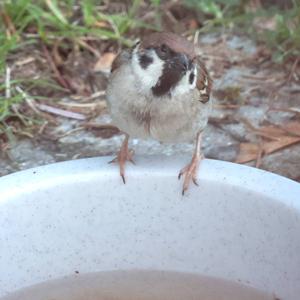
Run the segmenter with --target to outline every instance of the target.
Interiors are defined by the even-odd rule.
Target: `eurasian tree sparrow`
[[[125,184],[125,163],[132,160],[133,151],[128,149],[129,136],[143,139],[150,138],[167,143],[175,143],[196,141],[196,147],[191,162],[179,172],[179,178],[184,175],[183,194],[187,190],[191,180],[196,184],[197,169],[202,157],[200,149],[202,132],[206,125],[211,107],[210,94],[212,81],[204,64],[196,54],[194,45],[182,37],[173,33],[154,33],[145,37],[130,50],[124,51],[118,55],[113,63],[107,91],[108,105],[113,122],[126,136],[117,157],[111,162],[118,162],[120,169],[120,174]]]

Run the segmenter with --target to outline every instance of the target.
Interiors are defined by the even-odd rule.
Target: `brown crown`
[[[158,47],[164,44],[166,45],[172,50],[178,53],[182,53],[187,55],[191,60],[195,58],[196,55],[194,45],[190,42],[184,38],[176,34],[168,32],[161,32],[157,33],[154,33],[144,38],[141,42],[141,46],[144,48],[154,47]]]

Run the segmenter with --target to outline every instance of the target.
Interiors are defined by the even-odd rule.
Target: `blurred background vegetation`
[[[89,61],[94,61],[107,51],[116,52],[122,47],[131,46],[138,37],[150,31],[163,30],[173,31],[188,36],[210,32],[230,31],[249,36],[266,47],[272,61],[277,64],[284,64],[298,59],[300,55],[300,5],[298,0],[195,0],[167,1],[153,0],[149,1],[135,0],[128,1],[70,0],[63,1],[53,0],[2,0],[0,6],[1,15],[0,22],[0,134],[4,134],[9,138],[13,138],[13,133],[19,131],[26,135],[26,131],[19,130],[22,126],[33,127],[41,122],[33,112],[37,109],[32,108],[31,95],[36,100],[52,99],[52,101],[66,95],[88,95],[94,92],[92,75],[86,74],[87,83],[92,88],[82,87],[76,78],[87,72]],[[30,113],[19,104],[25,101],[32,109]],[[85,57],[85,61],[81,63],[80,57]],[[35,68],[30,64],[34,58]]]
[[[71,0],[63,1],[51,0],[37,1],[23,0],[5,0],[0,3],[2,21],[0,25],[0,49],[1,67],[3,67],[8,54],[30,44],[37,43],[41,40],[46,43],[52,43],[57,39],[65,39],[69,42],[77,44],[81,37],[89,37],[115,40],[127,46],[131,45],[135,33],[140,29],[164,30],[166,6],[172,7],[170,19],[181,21],[183,15],[196,22],[192,29],[197,30],[199,25],[201,31],[211,31],[219,27],[234,29],[250,34],[263,41],[276,52],[273,57],[280,63],[287,57],[299,55],[300,43],[300,5],[299,0],[200,0],[165,1],[156,0],[148,1],[137,0],[127,1]],[[170,30],[179,28],[166,28]]]

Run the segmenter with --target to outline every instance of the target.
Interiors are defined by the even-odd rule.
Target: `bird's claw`
[[[197,156],[193,156],[193,158],[190,164],[189,164],[181,170],[180,171],[178,177],[179,180],[184,174],[184,180],[183,184],[182,195],[184,195],[188,188],[191,181],[197,186],[199,185],[197,181],[197,171],[199,163],[203,157],[195,155]]]
[[[192,178],[192,180],[194,184],[194,185],[199,186],[199,185],[196,178]]]

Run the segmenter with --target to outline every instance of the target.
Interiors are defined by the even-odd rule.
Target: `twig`
[[[83,126],[79,127],[78,127],[70,130],[63,134],[58,136],[57,138],[60,139],[58,138],[62,138],[74,133],[81,131],[85,129],[85,127],[81,127]]]
[[[280,137],[275,137],[265,133],[261,132],[259,130],[253,131],[254,134],[274,141],[279,141],[280,139]]]
[[[205,59],[216,60],[227,62],[230,62],[228,58],[219,56],[218,55],[208,54],[202,53],[202,57]]]
[[[269,77],[271,76],[262,76],[256,75],[242,74],[241,76],[244,78],[248,79],[259,80],[269,80],[267,79],[275,80],[272,78]]]
[[[257,131],[258,129],[253,125],[251,123],[248,119],[244,118],[240,118],[240,121],[244,123],[247,127],[253,131]]]
[[[83,154],[81,153],[77,153],[73,155],[71,159],[74,160],[80,158],[80,156]]]
[[[81,108],[93,108],[97,106],[97,103],[94,102],[90,103],[82,103],[66,102],[68,103],[63,102],[59,102],[60,105],[68,107]]]
[[[76,108],[81,109],[92,109],[99,108],[103,109],[107,107],[107,105],[105,101],[101,101],[101,102],[81,103],[73,103],[75,102],[69,103],[59,102],[59,104],[63,106]]]
[[[40,127],[38,131],[39,134],[42,134],[48,124],[48,121],[44,121],[42,125]]]
[[[240,80],[238,81],[245,82],[245,80],[243,80],[243,78],[249,80],[258,81],[261,83],[277,83],[281,81],[282,79],[285,82],[284,76],[272,77],[267,75],[265,76],[253,75],[245,74],[240,77],[243,77],[238,79]],[[281,82],[280,84],[282,84]]]
[[[0,9],[0,15],[1,15],[6,28],[6,34],[8,39],[10,39],[12,35],[16,34],[16,30],[14,25],[10,17],[4,10],[2,12]],[[19,40],[19,36],[17,36],[17,40]]]
[[[289,83],[291,80],[295,72],[297,66],[299,62],[300,58],[298,56],[294,62],[291,68],[291,70],[287,79],[286,83]]]
[[[34,135],[28,132],[24,131],[20,131],[17,133],[26,137],[28,137],[32,139],[34,138]]]
[[[255,166],[256,168],[260,168],[262,160],[262,157],[264,153],[264,151],[263,147],[261,143],[259,143],[258,148],[256,160]]]
[[[241,105],[231,104],[216,104],[212,106],[216,109],[237,109],[241,107]]]
[[[81,120],[85,120],[86,118],[86,116],[82,114],[69,111],[61,109],[44,104],[38,104],[36,105],[39,110],[53,114],[64,117],[74,119]]]
[[[267,113],[271,111],[283,112],[287,112],[292,113],[300,114],[300,108],[294,107],[294,108],[292,107],[290,108],[269,108],[267,111]]]
[[[6,70],[5,87],[5,95],[6,99],[7,99],[11,97],[11,83],[10,85],[11,70],[9,66],[6,66]]]
[[[300,88],[299,86],[295,86],[287,87],[287,86],[282,89],[284,92],[285,92],[293,94],[300,93]]]
[[[28,105],[35,113],[40,114],[40,113],[36,107],[36,104],[34,99],[33,99],[28,95],[26,93],[20,86],[16,86],[15,88],[23,97],[25,101]]]
[[[47,48],[43,43],[42,46],[42,47],[47,60],[58,82],[65,88],[69,90],[71,90],[71,88],[68,82],[63,78],[55,64]]]
[[[85,102],[95,99],[99,97],[104,96],[106,95],[106,91],[105,91],[101,90],[103,91],[98,91],[87,97],[83,98],[81,96],[77,97],[79,96],[72,96],[72,99],[76,99],[77,101],[77,99],[82,101]]]
[[[106,129],[115,130],[119,132],[120,132],[119,128],[113,125],[107,124],[99,124],[91,122],[86,122],[88,123],[83,124],[84,127],[88,129],[92,129],[92,128],[101,130]]]
[[[19,119],[24,126],[27,126],[27,122],[26,121],[19,111],[18,108],[17,104],[13,104],[11,107],[12,110]]]
[[[196,31],[194,35],[193,42],[195,46],[197,46],[199,42],[199,38],[200,30],[196,30]]]
[[[262,87],[260,85],[256,85],[252,87],[246,90],[245,89],[245,93],[249,95],[250,94],[254,91],[260,91]]]
[[[14,65],[19,67],[24,65],[27,64],[31,63],[31,62],[35,61],[35,58],[33,57],[27,57],[27,58],[20,60],[16,62],[15,63]]]
[[[79,45],[80,45],[84,48],[85,48],[95,55],[95,57],[99,58],[101,56],[100,52],[88,44],[88,43],[81,39],[78,39],[77,41]]]

